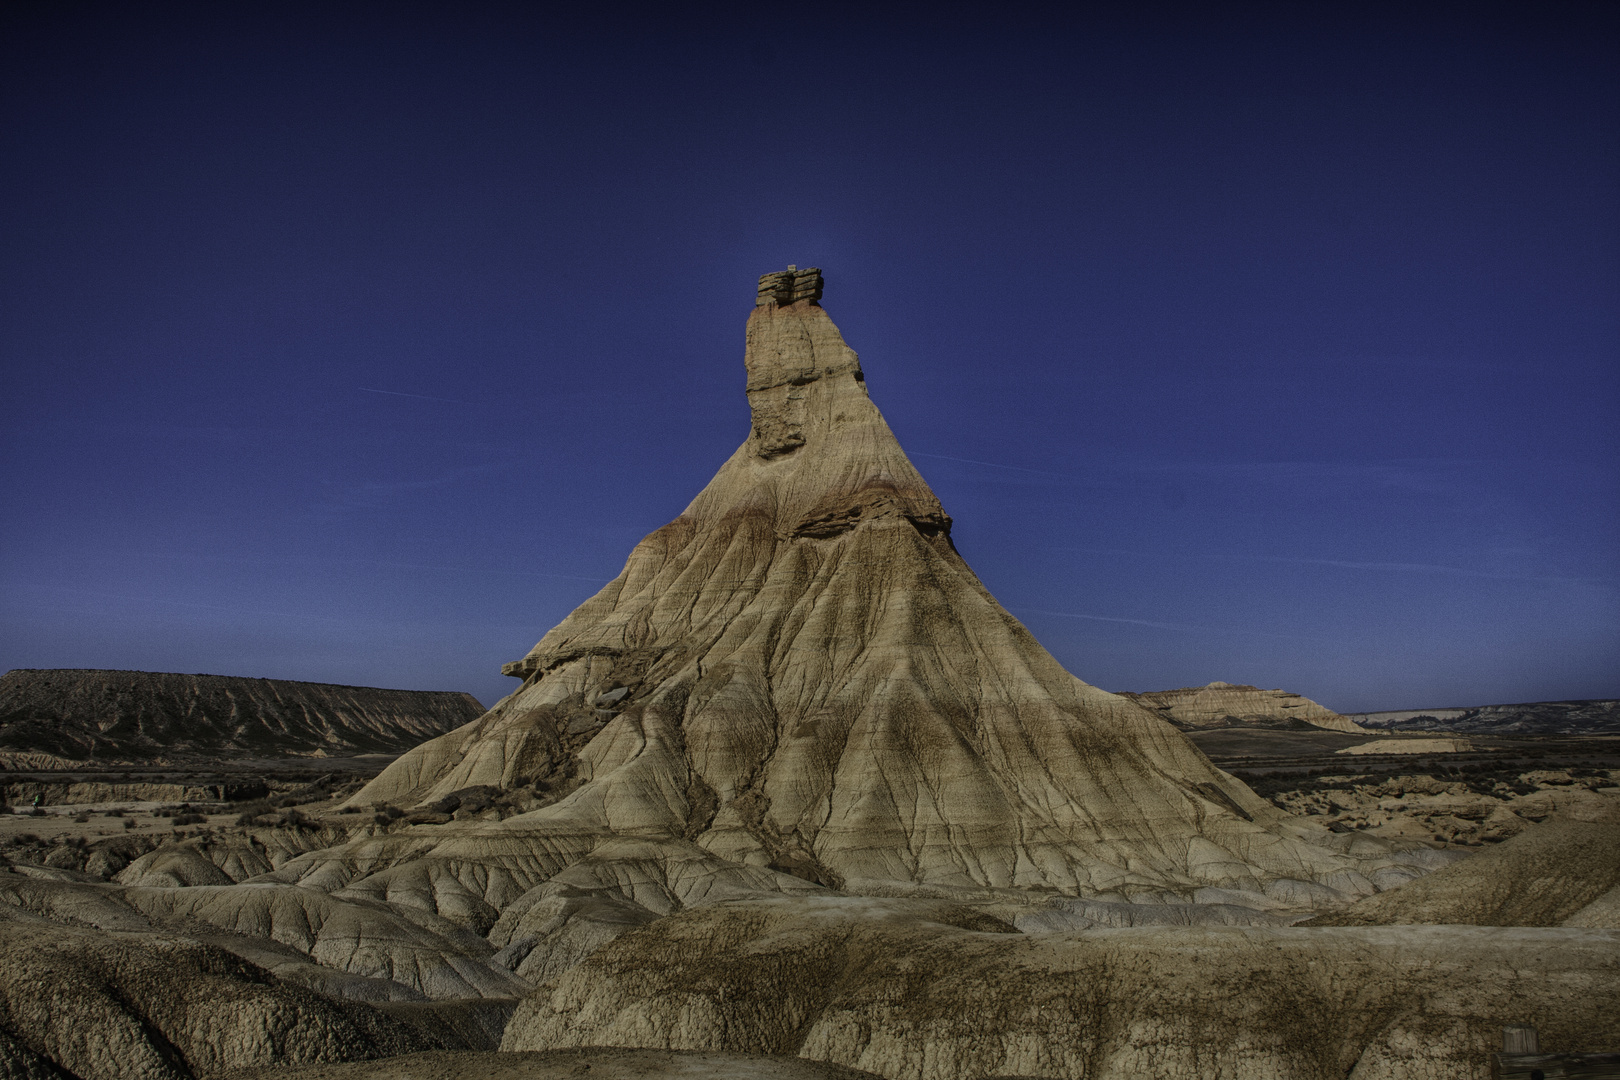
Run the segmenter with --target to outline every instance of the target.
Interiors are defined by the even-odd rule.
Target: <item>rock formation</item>
[[[1442,869],[1397,891],[1366,898],[1347,908],[1316,917],[1309,925],[1342,926],[1428,924],[1466,924],[1492,926],[1562,926],[1620,928],[1620,809],[1612,798],[1579,801],[1554,819],[1529,827],[1495,848]]]
[[[1603,1051],[1620,1025],[1620,939],[1615,931],[1468,927],[1247,928],[1157,927],[1037,935],[1009,933],[960,908],[936,902],[833,897],[798,901],[754,901],[686,911],[619,940],[523,1001],[509,1024],[503,1050],[623,1045],[804,1055],[900,1079],[969,1080],[992,1076],[1178,1080],[1263,1077],[1279,1080],[1444,1080],[1485,1077],[1504,1022],[1532,1023],[1548,1046]]]
[[[398,690],[222,676],[81,669],[16,669],[0,677],[0,750],[12,768],[59,769],[87,760],[144,761],[185,756],[396,753],[476,718],[485,710],[467,693]]]
[[[1089,686],[1064,670],[981,585],[950,541],[951,521],[870,401],[861,365],[819,303],[820,273],[812,269],[765,276],[747,328],[745,363],[752,433],[679,517],[638,544],[621,574],[505,669],[524,684],[478,721],[407,753],[352,800],[422,805],[473,785],[539,785],[559,801],[493,829],[483,843],[543,848],[557,871],[616,834],[690,844],[726,863],[773,869],[844,891],[1041,888],[1112,900],[1192,897],[1209,888],[1260,896],[1272,881],[1295,881],[1351,896],[1372,891],[1392,852],[1348,847],[1291,823],[1205,759],[1179,732],[1130,700]],[[424,874],[442,852],[469,850],[461,836],[394,872],[379,848],[364,857],[372,873]]]
[[[1470,707],[1404,710],[1359,714],[1350,718],[1366,728],[1417,731],[1451,731],[1476,734],[1575,735],[1620,735],[1620,699],[1589,699]]]
[[[1354,722],[1305,697],[1278,689],[1264,690],[1251,686],[1215,681],[1204,686],[1142,693],[1125,692],[1121,695],[1139,703],[1183,730],[1191,730],[1240,725],[1314,727],[1359,734],[1364,730]]]
[[[0,905],[0,1076],[54,1078],[69,1076],[92,1080],[183,1080],[256,1064],[353,1060],[435,1048],[446,1044],[373,1008],[334,999],[279,982],[265,971],[221,949],[154,931],[144,919],[115,901],[91,896],[73,910],[79,926],[32,914],[21,906],[38,897],[19,897],[9,874],[0,875],[0,888],[9,891]]]
[[[1408,738],[1404,739],[1381,739],[1344,748],[1334,752],[1341,755],[1363,756],[1368,755],[1417,755],[1443,753],[1463,753],[1474,749],[1467,739],[1450,739]]]

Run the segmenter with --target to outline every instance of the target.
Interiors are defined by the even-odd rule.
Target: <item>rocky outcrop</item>
[[[503,823],[482,842],[544,848],[555,873],[619,834],[688,842],[724,861],[769,869],[842,891],[1048,889],[1111,903],[1143,898],[1191,900],[1205,889],[1262,897],[1269,882],[1287,878],[1348,896],[1373,891],[1375,874],[1407,856],[1369,841],[1353,852],[1287,819],[1214,766],[1175,729],[1132,700],[1096,689],[1067,673],[983,587],[950,541],[951,520],[871,403],[861,365],[817,300],[818,271],[767,275],[746,330],[745,371],[752,432],[681,516],[639,543],[619,576],[505,669],[524,685],[475,723],[406,753],[351,801],[426,805],[470,786],[533,787],[553,803]],[[421,877],[441,860],[473,858],[469,838],[457,836],[397,871]],[[322,859],[353,859],[340,849],[308,861],[312,880]],[[376,874],[390,857],[375,851],[363,861]]]
[[[1594,799],[1570,806],[1559,818],[1528,827],[1499,846],[1438,871],[1395,891],[1367,898],[1343,910],[1317,916],[1309,926],[1347,926],[1423,924],[1465,924],[1489,926],[1601,926],[1620,930],[1620,808],[1612,799]]]
[[[79,669],[16,669],[0,677],[0,751],[13,755],[9,768],[40,768],[87,760],[140,762],[154,759],[238,753],[259,756],[373,753],[396,753],[475,719],[484,711],[478,700],[465,693],[397,690],[221,676]]]
[[[1362,733],[1363,729],[1351,720],[1299,695],[1277,689],[1265,690],[1252,686],[1215,681],[1205,686],[1141,693],[1124,692],[1122,696],[1137,702],[1183,730],[1192,730],[1241,725],[1315,727],[1351,733]]]
[[[1407,739],[1381,739],[1344,748],[1334,752],[1341,755],[1363,756],[1368,755],[1414,755],[1444,753],[1460,753],[1470,751],[1473,747],[1467,739]]]
[[[620,939],[522,1002],[507,1029],[503,1050],[622,1045],[788,1054],[860,1068],[888,1077],[954,1080],[1007,1076],[1108,1080],[1115,1077],[1424,1080],[1485,1077],[1504,1023],[1533,1023],[1547,1046],[1600,1050],[1620,1024],[1620,937],[1614,931],[1423,927],[1337,929],[1164,927],[1040,935],[1014,934],[949,905],[853,897],[722,905],[681,913]]]
[[[1601,816],[1604,807],[1618,806],[1620,770],[1574,769],[1473,773],[1468,775],[1388,774],[1345,775],[1342,771],[1311,776],[1281,774],[1255,781],[1256,790],[1288,813],[1317,820],[1336,832],[1420,840],[1477,848],[1515,837],[1528,826],[1560,815]]]
[[[1620,699],[1592,699],[1450,708],[1420,709],[1357,714],[1349,718],[1367,728],[1412,731],[1444,731],[1464,733],[1506,735],[1620,735]]]
[[[355,1060],[436,1048],[444,1043],[362,1004],[337,1001],[278,981],[263,970],[218,948],[154,931],[131,911],[113,912],[116,902],[107,901],[99,925],[73,927],[0,903],[0,1076],[78,1077],[87,1080],[186,1080],[259,1064]]]

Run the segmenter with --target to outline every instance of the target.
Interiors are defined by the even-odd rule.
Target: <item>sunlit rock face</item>
[[[420,806],[474,785],[533,786],[551,804],[501,823],[489,842],[543,850],[553,873],[613,835],[690,842],[721,860],[775,870],[845,892],[927,888],[1040,888],[1111,900],[1197,899],[1205,889],[1260,896],[1279,879],[1350,896],[1372,892],[1392,853],[1295,824],[1207,761],[1174,727],[1128,699],[1091,687],[1063,669],[987,591],[951,543],[951,519],[903,451],[870,397],[861,364],[821,305],[819,271],[767,275],[746,326],[745,374],[753,425],[748,437],[680,516],[636,545],[622,573],[505,669],[524,684],[477,722],[407,753],[353,800]]]
[[[1216,681],[1203,686],[1151,692],[1123,694],[1179,727],[1188,730],[1249,724],[1264,726],[1308,726],[1359,734],[1365,730],[1353,721],[1301,695],[1278,689],[1263,690],[1257,687]]]

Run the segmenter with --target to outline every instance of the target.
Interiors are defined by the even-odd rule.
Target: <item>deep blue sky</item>
[[[1620,695],[1620,85],[1615,4],[1167,6],[1054,14],[932,5],[880,17],[812,5],[643,13],[621,6],[601,22],[558,22],[527,6],[61,4],[13,5],[0,34],[5,514],[0,515],[0,667],[124,667],[473,691],[488,704],[516,685],[497,671],[614,574],[637,539],[675,516],[747,434],[741,338],[757,275],[793,263],[824,268],[827,308],[862,357],[874,399],[956,520],[957,545],[987,584],[1072,671],[1105,689],[1160,689],[1221,679],[1290,688],[1343,711]]]

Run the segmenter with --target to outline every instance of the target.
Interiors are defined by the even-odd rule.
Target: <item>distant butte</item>
[[[1361,733],[1365,730],[1351,720],[1303,696],[1279,689],[1263,690],[1254,686],[1215,681],[1204,686],[1140,693],[1125,692],[1121,695],[1138,702],[1185,731],[1247,724],[1271,726],[1296,724],[1349,733]]]

